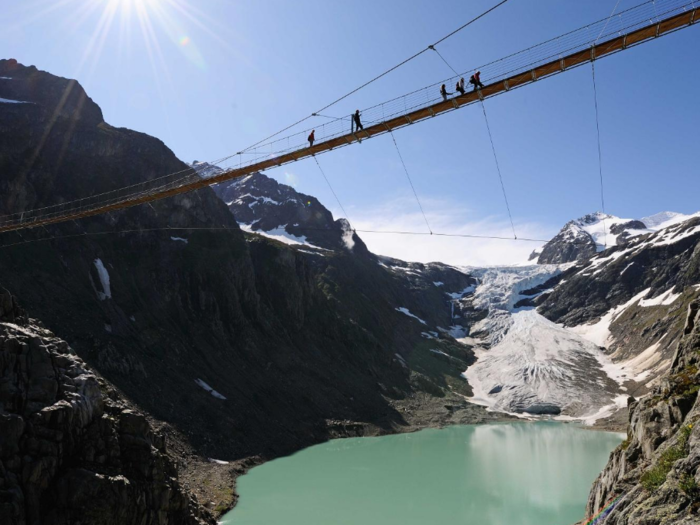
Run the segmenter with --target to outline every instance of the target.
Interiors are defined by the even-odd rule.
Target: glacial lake
[[[411,434],[334,440],[264,464],[238,479],[239,504],[221,519],[225,525],[420,525],[435,524],[504,525],[571,525],[582,518],[591,485],[606,463],[610,452],[624,439],[622,434],[586,430],[572,424],[549,422],[519,422],[430,429]]]

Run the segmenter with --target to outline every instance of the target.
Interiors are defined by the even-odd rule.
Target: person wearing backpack
[[[315,140],[315,130],[311,130],[313,131],[308,135],[309,147],[313,147],[313,144]]]
[[[476,73],[472,75],[470,79],[470,83],[474,86],[474,91],[478,90],[476,89],[478,88],[483,90],[484,86],[480,80],[480,71],[477,71]]]

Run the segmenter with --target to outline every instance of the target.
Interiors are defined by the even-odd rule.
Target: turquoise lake
[[[392,525],[464,524],[477,525],[570,525],[584,517],[584,510],[591,484],[604,466],[610,452],[624,439],[621,434],[592,431],[570,424],[547,422],[521,422],[430,429],[411,434],[334,440],[261,465],[238,480],[239,504],[221,520],[225,525]]]

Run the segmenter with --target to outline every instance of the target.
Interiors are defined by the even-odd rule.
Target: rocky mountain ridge
[[[686,220],[692,217],[674,212],[661,212],[651,216],[640,219],[624,219],[600,212],[596,212],[570,221],[561,229],[559,233],[541,248],[534,251],[528,260],[537,260],[537,264],[562,264],[587,259],[609,247],[623,244],[633,237],[651,233]]]

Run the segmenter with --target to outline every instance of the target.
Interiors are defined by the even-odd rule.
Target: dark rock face
[[[365,250],[359,237],[350,251],[341,241],[347,232],[320,204],[285,211],[276,227],[312,208],[315,214],[307,219],[329,228],[328,250],[305,250],[242,232],[226,205],[209,188],[126,210],[34,231],[0,235],[0,274],[7,289],[21,294],[22,304],[65,341],[87,363],[149,415],[172,426],[200,456],[234,460],[255,455],[267,458],[289,453],[334,435],[330,421],[355,421],[387,432],[407,423],[392,401],[425,392],[441,397],[469,388],[460,374],[473,359],[471,350],[455,346],[450,364],[439,363],[430,350],[438,342],[421,334],[451,324],[450,302],[444,291],[430,281],[450,282],[450,292],[467,288],[474,279],[450,268],[429,267],[423,277],[391,269]],[[113,128],[88,112],[84,118],[58,109],[62,99],[34,97],[33,93],[67,91],[66,81],[31,68],[3,63],[0,76],[13,77],[0,83],[0,96],[28,100],[33,104],[8,104],[0,113],[0,214],[19,212],[111,190],[189,168],[159,140],[125,129]],[[21,75],[33,76],[34,91],[3,87]],[[408,316],[396,308],[406,308],[426,324]],[[307,237],[321,247],[325,238]],[[439,343],[449,347],[449,337],[442,335]],[[0,301],[5,312],[8,298]]]
[[[127,408],[113,389],[106,397],[100,381],[66,343],[24,316],[20,309],[4,307],[0,316],[0,514],[3,524],[12,525],[36,524],[59,525],[78,523],[109,524],[139,523],[146,524],[201,524],[214,522],[179,485],[176,468],[165,453],[165,442],[162,436],[154,432],[143,415]],[[6,305],[9,295],[4,293],[0,297]]]
[[[608,464],[594,483],[587,506],[587,516],[591,517],[609,502],[617,500],[611,511],[600,523],[607,525],[640,524],[650,525],[673,524],[691,524],[700,522],[700,404],[697,397],[700,386],[700,329],[699,302],[690,304],[687,313],[687,322],[668,377],[647,396],[636,402],[630,397],[628,439],[611,454]]]
[[[335,250],[345,249],[361,255],[366,255],[368,251],[361,239],[352,231],[346,219],[334,220],[332,214],[314,197],[299,193],[292,187],[282,184],[260,173],[256,173],[241,179],[221,184],[215,187],[215,192],[226,204],[239,222],[249,225],[253,231],[269,232],[282,230],[315,246]]]
[[[537,260],[538,264],[559,264],[588,259],[597,253],[597,249],[596,244],[593,238],[583,227],[597,222],[602,218],[602,214],[591,214],[567,223],[556,236],[549,241],[542,249]]]

